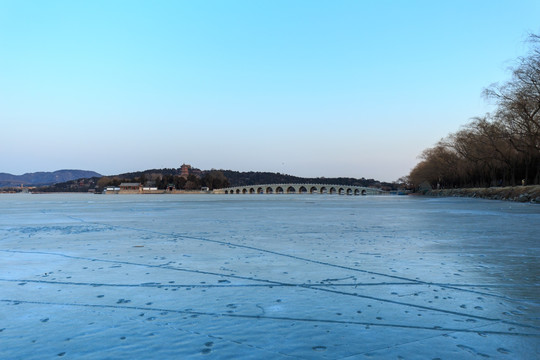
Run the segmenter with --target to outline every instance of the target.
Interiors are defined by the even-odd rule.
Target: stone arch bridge
[[[214,193],[223,194],[328,194],[351,195],[379,195],[384,193],[382,190],[373,188],[354,186],[323,184],[304,184],[286,183],[284,184],[269,184],[231,187],[213,190]]]

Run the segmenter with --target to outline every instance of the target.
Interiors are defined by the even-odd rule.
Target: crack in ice
[[[21,253],[32,253],[43,254],[93,261],[111,263],[119,263],[129,265],[180,271],[198,273],[215,276],[262,282],[283,286],[297,287],[337,294],[340,295],[350,296],[367,299],[425,310],[427,310],[476,319],[490,321],[495,321],[511,325],[536,329],[540,329],[540,327],[504,320],[505,319],[492,318],[432,307],[398,301],[377,297],[366,295],[362,295],[355,293],[351,293],[319,287],[316,283],[311,286],[305,286],[297,284],[274,281],[263,279],[251,278],[234,275],[210,272],[197,270],[155,265],[144,264],[117,260],[109,260],[68,255],[59,253],[25,251],[17,250],[0,250],[4,252]]]
[[[322,323],[365,326],[372,327],[385,327],[435,331],[440,332],[481,333],[484,334],[532,337],[536,337],[540,338],[540,334],[533,333],[498,331],[489,330],[479,331],[473,329],[478,327],[465,329],[459,328],[446,328],[437,326],[433,327],[401,324],[365,322],[328,319],[304,318],[241,314],[210,312],[203,312],[188,310],[182,310],[134,306],[121,306],[115,305],[68,303],[62,303],[39,301],[32,301],[9,299],[0,299],[0,302],[9,303],[14,305],[27,304],[39,305],[62,306],[84,307],[109,309],[138,310],[177,313],[181,314],[205,316],[224,317],[250,319],[285,321],[292,321],[314,323]]]

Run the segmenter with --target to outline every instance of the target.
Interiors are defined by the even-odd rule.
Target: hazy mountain
[[[14,175],[6,173],[0,173],[0,187],[15,186],[19,186],[22,184],[26,186],[48,185],[58,183],[84,178],[101,177],[101,175],[93,171],[81,170],[59,170],[52,172],[44,172],[26,173],[22,175]]]

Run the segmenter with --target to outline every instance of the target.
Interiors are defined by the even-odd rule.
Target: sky
[[[105,175],[159,168],[176,168],[185,163],[201,169],[228,169],[242,171],[268,171],[308,177],[362,177],[391,182],[407,174],[418,163],[421,152],[476,117],[494,110],[494,105],[483,98],[481,91],[493,83],[506,81],[517,58],[526,55],[528,33],[540,33],[540,2],[536,0],[370,1],[265,0],[193,1],[38,1],[0,0],[0,172],[16,174],[64,169],[93,170]]]

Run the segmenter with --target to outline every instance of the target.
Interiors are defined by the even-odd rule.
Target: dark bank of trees
[[[517,65],[513,68],[511,79],[501,84],[495,84],[484,90],[484,97],[496,103],[496,112],[475,118],[460,130],[439,141],[434,147],[425,150],[420,157],[422,159],[410,173],[408,179],[411,184],[417,188],[422,184],[428,184],[432,187],[467,187],[512,186],[524,183],[529,184],[540,184],[540,35],[532,35],[528,38],[532,48],[528,55],[518,59]]]
[[[210,170],[212,171],[203,172],[202,178],[193,174],[188,175],[187,178],[177,175],[165,175],[155,180],[155,185],[160,189],[165,189],[171,186],[180,190],[199,190],[203,187],[207,187],[211,190],[217,189],[230,186],[228,180],[220,171]]]
[[[110,177],[101,177],[97,183],[98,188],[102,189],[108,186],[118,186],[124,182],[136,182],[148,186],[153,186],[163,190],[171,187],[178,190],[199,190],[203,187],[207,187],[211,190],[229,186],[229,181],[221,171],[214,170],[206,171],[200,171],[197,169],[197,174],[190,174],[186,177],[180,175],[180,169],[167,169],[159,170],[155,169],[142,172],[128,173]]]
[[[188,175],[187,178],[176,175],[165,175],[160,178],[156,179],[155,184],[159,189],[165,189],[170,186],[172,186],[176,189],[183,190],[199,190],[203,187],[207,187],[211,190],[227,187],[229,186],[229,182],[222,172],[214,170],[204,172],[202,178],[193,174]]]
[[[344,177],[334,178],[326,178],[322,177],[316,178],[308,178],[278,173],[266,172],[256,172],[252,171],[248,172],[242,172],[230,170],[220,170],[229,180],[232,186],[243,186],[268,184],[291,183],[310,183],[325,184],[342,185],[363,186],[386,187],[393,190],[397,184],[382,182],[372,179],[360,178],[362,179]]]

